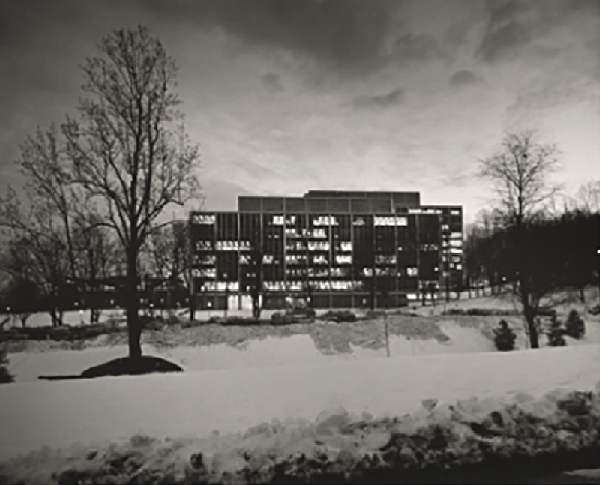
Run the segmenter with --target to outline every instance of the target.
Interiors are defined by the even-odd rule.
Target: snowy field
[[[324,354],[318,350],[310,336],[306,335],[294,335],[289,337],[247,341],[237,345],[220,344],[205,346],[181,346],[169,349],[147,345],[143,346],[144,354],[162,357],[180,365],[187,371],[195,371],[280,366],[285,365],[320,364],[381,358],[386,356],[385,348],[376,350],[353,345],[350,353]],[[39,375],[69,375],[78,374],[84,369],[127,355],[127,346],[123,345],[90,348],[83,350],[59,350],[39,353],[33,352],[21,352],[10,354],[10,372],[14,375],[16,382],[36,382]],[[453,328],[448,333],[452,339],[447,342],[441,343],[434,340],[417,340],[395,335],[390,337],[390,355],[395,356],[409,356],[494,351],[493,343],[476,330],[470,329]]]
[[[599,380],[600,345],[583,346],[504,353],[442,354],[309,364],[186,372],[182,374],[117,377],[78,381],[28,382],[0,386],[0,399],[3,411],[0,415],[0,459],[31,451],[43,446],[64,447],[76,442],[84,443],[123,439],[140,432],[158,437],[195,435],[202,436],[217,430],[222,433],[243,431],[251,426],[277,419],[302,418],[313,420],[325,410],[343,407],[351,413],[368,412],[375,416],[400,415],[417,410],[424,399],[437,399],[445,403],[469,397],[503,396],[506,400],[516,392],[526,392],[537,397],[557,388],[593,390]]]
[[[200,371],[308,364],[324,364],[351,361],[360,361],[386,357],[386,350],[383,343],[384,329],[382,321],[370,321],[351,324],[315,323],[306,326],[305,330],[291,325],[292,330],[309,332],[278,337],[252,338],[241,328],[229,328],[216,325],[187,330],[170,329],[163,332],[157,332],[158,337],[176,343],[176,347],[153,344],[150,332],[143,334],[143,349],[145,354],[159,356],[178,364],[187,371]],[[121,337],[121,343],[110,345],[108,336],[100,336],[88,343],[89,347],[82,350],[61,350],[13,352],[9,354],[9,370],[17,382],[35,382],[40,375],[69,375],[78,374],[85,369],[128,354],[124,333]],[[490,336],[491,330],[483,325],[485,319],[476,317],[449,317],[436,323],[443,338],[411,338],[405,335],[390,334],[390,356],[395,357],[447,354],[467,354],[497,351]],[[588,316],[584,316],[586,323],[586,334],[580,341],[565,336],[569,348],[593,344],[600,344],[600,317]],[[508,321],[517,332],[517,349],[527,349],[526,336],[518,317],[508,317]],[[418,326],[430,320],[404,317],[404,323]],[[214,337],[213,331],[221,333],[224,343],[205,344]],[[361,339],[353,339],[349,329],[364,329]],[[402,318],[398,317],[397,327],[390,326],[391,330],[402,331]],[[46,346],[47,342],[34,342],[34,349]],[[494,317],[489,319],[490,325],[496,325],[498,320]],[[541,337],[541,345],[546,346],[547,338]],[[378,346],[369,346],[374,340],[378,341]]]

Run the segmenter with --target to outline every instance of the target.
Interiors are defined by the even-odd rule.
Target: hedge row
[[[504,309],[494,309],[474,308],[466,309],[454,308],[443,312],[442,314],[448,316],[456,315],[457,316],[520,316],[521,314],[518,310]],[[556,315],[556,310],[549,308],[543,308],[538,311],[538,316],[542,316],[551,317]]]
[[[7,331],[0,332],[0,342],[14,341],[19,340],[41,340],[68,341],[86,339],[91,339],[106,334],[124,332],[124,329],[104,324],[84,326],[79,327],[73,326],[19,328],[14,328]]]
[[[202,439],[162,440],[136,435],[130,441],[102,448],[55,451],[47,449],[0,464],[0,480],[6,483],[105,484],[112,483],[151,484],[174,483],[182,484],[321,483],[446,483],[499,481],[539,474],[550,474],[569,469],[598,466],[600,413],[600,382],[594,392],[555,391],[538,400],[522,394],[509,404],[497,399],[467,399],[454,404],[437,406],[435,400],[424,402],[422,410],[399,418],[375,419],[371,416],[353,417],[343,410],[322,414],[315,423],[297,422],[264,424],[238,435],[213,436]]]

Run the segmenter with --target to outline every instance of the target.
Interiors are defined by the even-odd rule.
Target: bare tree
[[[24,146],[21,166],[35,189],[28,194],[36,213],[44,206],[52,209],[45,224],[38,216],[35,224],[18,224],[19,198],[10,194],[4,199],[11,203],[3,207],[0,222],[12,224],[32,242],[37,233],[51,242],[47,247],[66,254],[69,264],[69,277],[76,278],[78,265],[73,237],[72,222],[78,207],[93,210],[94,220],[89,228],[107,227],[115,232],[126,260],[126,304],[130,359],[135,362],[141,357],[138,285],[139,278],[138,261],[140,250],[152,229],[154,221],[169,204],[183,204],[199,195],[199,182],[196,174],[199,158],[198,147],[190,144],[183,127],[183,116],[177,109],[180,101],[175,91],[176,65],[159,40],[150,36],[146,27],[114,30],[98,44],[100,57],[87,58],[82,68],[84,75],[83,90],[91,96],[80,101],[78,118],[68,118],[59,131],[53,126],[45,133],[40,131]],[[39,182],[48,179],[53,183],[45,184]],[[59,134],[65,141],[60,144]]]
[[[176,108],[181,103],[175,91],[176,65],[159,40],[150,36],[147,28],[140,26],[134,30],[120,29],[103,38],[98,47],[103,57],[88,58],[83,66],[85,81],[82,89],[93,97],[82,100],[79,107],[80,120],[70,119],[62,126],[67,143],[67,153],[72,165],[73,182],[82,188],[88,201],[98,201],[102,209],[102,224],[113,229],[126,253],[127,264],[126,303],[130,360],[135,361],[141,357],[138,285],[138,258],[142,247],[153,227],[153,223],[165,208],[172,203],[182,205],[199,194],[199,182],[195,172],[199,158],[198,146],[190,145],[183,128],[182,115]]]
[[[6,195],[0,198],[0,225],[6,230],[8,239],[11,243],[2,263],[5,270],[17,279],[25,279],[34,282],[46,298],[53,325],[61,325],[60,293],[67,279],[76,277],[76,256],[72,238],[72,222],[79,209],[85,206],[80,192],[69,184],[70,177],[68,164],[60,144],[60,132],[53,123],[47,130],[37,129],[35,134],[27,138],[21,146],[20,159],[16,161],[26,179],[24,190],[25,204],[16,191],[9,185]]]
[[[541,299],[551,289],[546,284],[536,288],[534,282],[539,280],[530,271],[526,259],[526,232],[529,225],[543,215],[545,206],[559,190],[558,186],[549,182],[548,178],[558,167],[558,151],[555,145],[537,142],[537,134],[532,130],[526,130],[521,132],[508,134],[504,138],[501,149],[498,153],[480,161],[481,176],[491,181],[497,194],[498,210],[503,219],[503,225],[511,236],[511,240],[514,245],[512,253],[515,279],[514,291],[522,307],[522,311],[527,325],[531,346],[536,349],[539,345],[539,338],[536,320]]]
[[[8,229],[8,243],[0,261],[3,271],[7,273],[15,280],[19,279],[33,282],[40,291],[51,317],[53,326],[62,325],[63,296],[68,278],[73,273],[66,241],[64,226],[58,221],[51,207],[28,185],[25,190],[29,193],[30,207],[24,208],[15,191],[9,188],[8,195],[0,200],[0,224]]]
[[[600,181],[590,181],[580,186],[572,203],[575,210],[579,210],[585,213],[594,213],[596,214],[600,213]]]

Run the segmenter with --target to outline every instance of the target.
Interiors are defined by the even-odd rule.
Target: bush
[[[565,330],[563,326],[562,322],[557,319],[556,316],[552,316],[551,324],[547,334],[548,338],[548,344],[551,346],[566,346],[566,342],[564,338]]]
[[[584,322],[576,310],[572,309],[570,312],[567,319],[565,329],[566,334],[573,338],[577,339],[581,339],[585,334],[585,324]]]
[[[600,303],[589,310],[589,313],[592,315],[597,316],[595,315],[600,315]]]
[[[514,350],[515,346],[516,335],[513,330],[508,327],[508,323],[504,320],[499,321],[499,328],[494,329],[494,340],[497,350],[502,351],[510,351]]]
[[[295,308],[286,310],[285,315],[288,317],[293,317],[305,319],[312,319],[316,318],[316,311],[311,308],[307,307],[305,308]]]
[[[319,317],[319,319],[332,321],[337,322],[352,322],[356,321],[356,315],[352,311],[348,310],[341,310],[335,311],[329,310],[324,314]]]

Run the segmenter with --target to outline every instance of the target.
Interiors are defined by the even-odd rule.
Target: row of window
[[[312,281],[308,283],[313,290],[322,291],[336,290],[343,291],[360,290],[364,289],[364,283],[360,281],[342,280],[336,280],[332,281]],[[237,292],[241,289],[243,291],[248,291],[248,287],[240,286],[238,282],[206,281],[196,288],[197,292],[201,293],[204,291],[214,291],[225,292],[223,291]],[[282,281],[267,281],[263,283],[265,291],[306,291],[307,282],[299,281],[288,281],[287,283]],[[435,282],[436,288],[440,286]]]
[[[326,270],[320,270],[316,268],[311,268],[307,271],[301,270],[288,269],[286,273],[290,281],[297,280],[303,280],[307,277],[312,278],[323,278],[348,276],[350,271],[346,268],[332,268],[331,274]],[[194,277],[212,280],[217,280],[217,273],[215,268],[206,268],[202,269],[194,269],[192,273]],[[396,272],[393,268],[391,273],[389,269],[377,267],[375,270],[375,275],[388,276],[394,276],[399,279],[403,278],[401,272]],[[406,267],[406,277],[418,277],[419,272],[417,267]],[[371,277],[373,274],[373,268],[363,268],[362,273],[363,277]],[[224,274],[222,279],[227,279],[227,274]],[[434,272],[438,272],[438,268],[434,268]]]
[[[323,241],[307,241],[305,242],[297,241],[294,243],[289,243],[285,246],[287,250],[304,250],[305,248],[311,251],[328,251],[330,248],[330,243]],[[215,241],[215,250],[222,251],[243,251],[252,249],[250,241]],[[456,254],[462,254],[462,240],[460,241],[451,241],[442,243],[442,248],[446,249],[450,247],[450,252]],[[211,243],[207,241],[197,241],[195,245],[197,251],[211,250]],[[338,250],[351,252],[353,248],[352,242],[344,241],[339,244]],[[430,243],[421,245],[421,251],[435,251],[439,250],[439,245]],[[399,246],[397,251],[403,251],[405,247]]]

